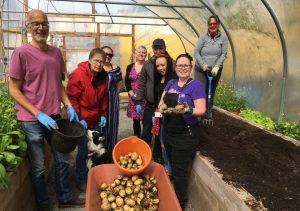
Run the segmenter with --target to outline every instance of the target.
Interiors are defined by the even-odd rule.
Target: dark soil
[[[236,187],[243,187],[267,208],[270,210],[283,211],[300,211],[300,147],[279,137],[241,121],[230,117],[214,110],[214,126],[201,126],[201,139],[200,148],[201,154],[208,157],[213,160],[215,167],[219,168],[224,180],[232,184]]]

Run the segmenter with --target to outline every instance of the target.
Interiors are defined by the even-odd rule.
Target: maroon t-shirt
[[[66,70],[65,64],[63,60],[62,55],[59,49],[49,45],[47,50],[42,50],[29,44],[24,45],[15,49],[10,60],[9,77],[21,80],[23,81],[22,88],[22,92],[32,104],[40,110],[48,115],[55,115],[60,113],[61,93],[61,81],[62,75]],[[32,121],[36,120],[35,116],[19,104],[16,102],[17,114],[17,119],[23,121]]]

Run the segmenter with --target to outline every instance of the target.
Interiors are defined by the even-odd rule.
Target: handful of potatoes
[[[135,175],[131,177],[121,176],[123,175],[118,175],[116,179],[110,184],[106,183],[101,184],[100,189],[100,197],[102,202],[101,205],[101,209],[105,211],[109,210],[124,211],[143,211],[145,210],[154,211],[158,210],[159,199],[158,196],[158,189],[156,186],[157,180],[152,176],[147,175],[139,176]]]
[[[174,108],[170,107],[168,108],[166,104],[162,104],[160,107],[161,112],[163,113],[170,114],[174,113],[178,114],[182,114],[185,113],[185,109],[188,107],[187,103],[181,103],[177,104]]]
[[[144,163],[142,159],[141,155],[140,155],[136,152],[131,152],[123,156],[120,156],[120,158],[118,162],[118,164],[124,168],[132,170],[136,170],[144,166]]]
[[[189,107],[187,103],[180,103],[176,105],[173,111],[174,113],[181,114],[185,113],[187,108]]]

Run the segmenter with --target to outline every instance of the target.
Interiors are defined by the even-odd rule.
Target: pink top
[[[42,50],[29,44],[24,45],[15,49],[12,55],[10,63],[9,76],[12,78],[18,79],[23,81],[22,90],[23,94],[27,97],[30,102],[43,112],[49,115],[55,115],[60,113],[61,91],[60,91],[62,75],[66,70],[65,64],[63,60],[62,55],[59,49],[49,45],[47,50]],[[16,102],[17,115],[17,119],[23,121],[35,121],[36,119],[33,114],[28,111]]]

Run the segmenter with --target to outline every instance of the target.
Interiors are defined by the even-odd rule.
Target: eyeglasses
[[[92,59],[92,62],[96,64],[102,64],[104,62],[102,60]]]
[[[111,58],[115,55],[107,53],[106,52],[106,56],[110,57]]]
[[[177,68],[186,69],[192,66],[193,65],[179,64],[181,65],[176,65]]]
[[[49,26],[49,22],[32,22],[28,23],[31,24],[34,29],[35,29],[39,28],[40,24],[43,28],[48,28]]]
[[[207,25],[211,26],[214,25],[218,25],[218,23],[210,23]]]

